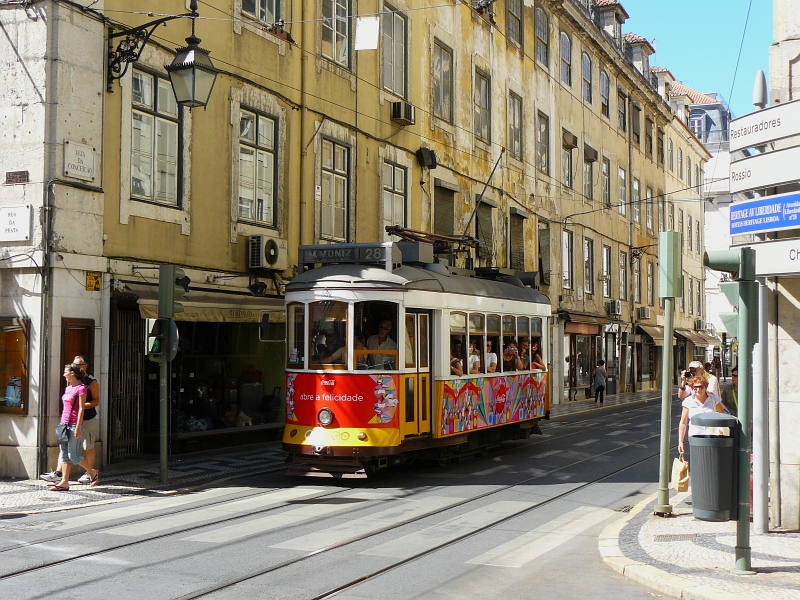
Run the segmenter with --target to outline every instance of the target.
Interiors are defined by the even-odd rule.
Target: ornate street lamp
[[[199,47],[200,40],[195,34],[195,23],[198,16],[197,7],[197,0],[192,0],[190,5],[191,13],[164,17],[132,29],[114,32],[113,28],[109,28],[108,41],[108,61],[107,88],[109,92],[113,92],[113,81],[123,77],[131,63],[138,61],[146,44],[159,26],[171,20],[183,18],[192,18],[192,34],[186,38],[187,46],[176,50],[176,56],[170,65],[165,66],[170,78],[177,103],[190,109],[207,105],[218,73],[209,56],[209,52]],[[113,49],[112,39],[123,37],[116,49]]]

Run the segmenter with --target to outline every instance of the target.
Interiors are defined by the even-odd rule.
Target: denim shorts
[[[64,463],[68,461],[74,464],[78,464],[84,459],[79,450],[80,440],[75,435],[75,427],[70,425],[67,429],[68,435],[68,442],[60,442],[60,456]]]

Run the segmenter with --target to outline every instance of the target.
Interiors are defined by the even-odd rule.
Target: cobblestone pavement
[[[600,536],[599,550],[607,564],[627,577],[667,595],[680,598],[727,599],[800,600],[800,532],[778,531],[760,535],[751,534],[751,560],[755,575],[735,575],[730,572],[735,562],[736,522],[710,523],[693,519],[690,493],[672,493],[673,518],[662,518],[652,515],[656,499],[655,495],[640,503],[626,516],[608,526]]]
[[[0,518],[4,515],[62,510],[90,504],[116,502],[145,496],[177,493],[233,478],[274,470],[284,470],[285,452],[281,450],[279,441],[265,445],[218,451],[213,454],[188,455],[171,458],[169,462],[169,480],[167,484],[160,483],[159,459],[142,461],[132,465],[123,463],[102,468],[100,474],[100,485],[94,488],[77,482],[77,473],[72,479],[69,492],[52,492],[48,490],[53,484],[38,480],[0,480]],[[3,529],[7,524],[0,524]]]
[[[38,480],[0,480],[0,516],[55,511],[99,503],[117,502],[145,496],[178,493],[187,488],[196,488],[233,478],[270,470],[281,470],[286,455],[280,448],[280,441],[261,446],[226,449],[204,454],[184,455],[169,459],[169,483],[161,484],[158,458],[131,464],[121,463],[101,468],[100,485],[94,488],[76,482],[81,469],[73,475],[69,492],[49,492],[51,484]],[[551,417],[557,417],[592,411],[599,408],[594,400],[581,399],[552,406]],[[646,401],[660,400],[660,390],[607,396],[603,407]],[[544,422],[541,427],[546,429],[548,423]],[[0,526],[6,528],[10,524],[6,523]]]

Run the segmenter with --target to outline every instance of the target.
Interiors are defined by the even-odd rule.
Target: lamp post
[[[107,60],[107,92],[113,92],[113,81],[123,78],[130,64],[138,61],[148,41],[159,26],[171,20],[186,18],[192,19],[192,34],[186,38],[187,46],[177,49],[175,58],[170,65],[166,65],[177,103],[190,109],[207,105],[218,73],[209,56],[209,52],[199,47],[200,40],[195,34],[196,19],[199,15],[197,9],[197,0],[191,0],[190,13],[164,17],[133,28],[116,32],[109,26]],[[113,39],[122,38],[115,49],[113,46]]]

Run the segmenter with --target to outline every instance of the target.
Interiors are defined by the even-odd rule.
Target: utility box
[[[691,420],[691,425],[704,427],[709,433],[689,436],[691,484],[693,516],[698,520],[719,522],[737,519],[738,446],[739,420],[733,416],[714,412],[695,415]],[[728,428],[729,433],[725,435],[721,428]]]

